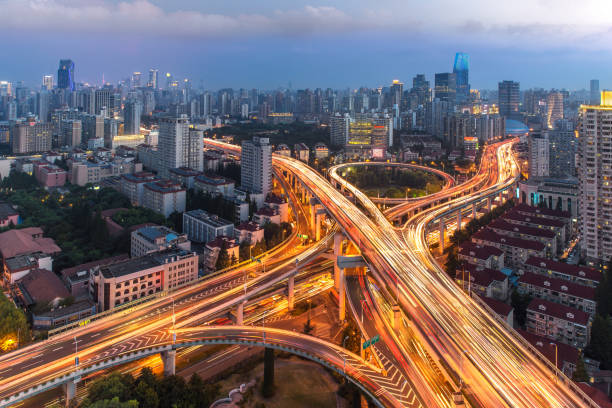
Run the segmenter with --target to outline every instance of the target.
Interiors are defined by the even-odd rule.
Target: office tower
[[[11,82],[5,81],[0,81],[0,96],[11,96],[12,94],[12,86]]]
[[[547,97],[547,125],[549,129],[553,128],[556,121],[563,119],[564,110],[563,95],[559,92],[550,92]]]
[[[599,105],[600,103],[599,81],[598,79],[592,79],[590,82],[590,104],[593,105]]]
[[[64,60],[60,60],[58,72],[57,74],[58,78],[57,84],[59,89],[68,89],[71,91],[75,91],[74,76],[74,62],[69,59]]]
[[[549,177],[549,155],[550,151],[549,144],[548,132],[530,132],[528,139],[529,161],[529,178],[540,177]]]
[[[390,89],[391,99],[391,106],[396,105],[400,106],[401,104],[402,97],[403,93],[403,83],[396,79],[392,82]]]
[[[449,103],[451,110],[456,102],[456,74],[452,73],[436,73],[435,76],[435,98]]]
[[[160,177],[168,178],[170,169],[181,167],[188,167],[194,170],[203,171],[203,132],[190,127],[188,116],[184,114],[177,115],[173,114],[160,119],[158,142],[159,162],[157,170]]]
[[[36,109],[40,123],[46,123],[49,117],[51,105],[51,95],[47,90],[43,90],[37,94],[36,101]]]
[[[43,77],[43,88],[49,91],[53,89],[53,76],[51,75],[46,75],[44,76]]]
[[[173,77],[171,73],[167,72],[165,75],[166,79],[166,89],[168,90],[172,88],[173,82],[174,82]]]
[[[7,103],[6,108],[6,119],[10,121],[13,121],[17,119],[17,102],[14,100],[12,100]]]
[[[518,82],[505,80],[505,81],[499,83],[498,86],[499,111],[500,115],[506,118],[515,119],[518,117],[519,113],[520,91],[520,86]]]
[[[104,110],[102,110],[100,117],[104,118],[104,145],[108,148],[112,148],[112,143],[116,136],[118,136],[118,123],[116,119],[112,118],[106,118],[106,114]]]
[[[413,86],[410,92],[415,95],[416,101],[416,106],[423,105],[423,106],[430,101],[431,97],[431,93],[430,84],[426,79],[424,74],[417,74],[413,79]]]
[[[272,147],[269,143],[269,138],[254,137],[251,141],[242,141],[241,168],[241,187],[250,193],[261,194],[266,197],[271,188],[272,180]]]
[[[124,112],[124,135],[136,135],[140,134],[140,123],[142,108],[142,103],[137,100],[131,100],[126,102]]]
[[[105,113],[105,117],[113,116],[110,114],[113,104],[111,100],[112,96],[112,90],[108,89],[96,89],[95,92],[95,107],[94,114],[101,114],[102,110],[106,107]]]
[[[132,88],[136,88],[140,87],[141,76],[141,72],[133,72],[132,76],[131,77],[131,84]]]
[[[79,120],[71,119],[60,122],[60,143],[62,143],[62,146],[77,147],[81,144],[82,134],[82,122]]]
[[[465,103],[469,98],[470,93],[469,76],[469,56],[467,53],[457,52],[455,57],[453,69],[453,72],[456,76],[456,97],[457,103]]]
[[[104,118],[99,115],[81,114],[82,130],[82,141],[85,142],[91,139],[104,139]]]
[[[490,141],[503,138],[505,134],[505,119],[501,116],[497,114],[484,114],[480,115],[476,115],[474,119],[475,121],[475,135],[481,144]]]
[[[159,82],[158,81],[159,71],[156,69],[150,69],[149,74],[149,79],[147,85],[149,88],[158,89]]]
[[[343,116],[336,115],[329,118],[330,138],[330,145],[335,146],[345,146],[348,142],[349,132],[350,118],[348,114],[346,114]]]
[[[572,121],[564,119],[559,119],[554,124],[554,130],[549,132],[549,146],[550,150],[549,157],[549,176],[559,178],[566,178],[574,175],[576,171],[575,164],[575,158],[577,146],[577,141],[574,130],[574,125]]]
[[[609,125],[612,121],[612,91],[603,91],[600,105],[581,106],[579,115],[578,162],[577,168],[579,179],[579,219],[581,238],[581,249],[588,262],[592,264],[609,261],[612,256],[612,224],[610,216],[612,212],[612,188],[609,184],[612,179],[612,166],[608,165],[612,158],[610,147],[612,143],[612,129]]]
[[[149,115],[155,110],[156,106],[156,102],[155,95],[153,91],[148,90],[144,92],[143,97],[144,95],[143,114],[148,115]]]
[[[52,138],[53,124],[49,123],[42,123],[36,122],[34,118],[28,118],[26,122],[21,122],[14,125],[11,129],[12,150],[14,154],[23,153],[29,153],[44,152],[50,150],[52,146]]]

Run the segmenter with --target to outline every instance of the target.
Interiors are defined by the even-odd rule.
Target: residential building
[[[528,139],[529,159],[529,178],[544,177],[549,177],[550,150],[548,136],[548,132],[531,132]]]
[[[234,223],[200,209],[196,209],[183,213],[183,231],[191,241],[202,243],[206,243],[215,239],[220,236],[226,236],[230,237],[234,236]]]
[[[590,339],[591,317],[588,313],[563,305],[540,299],[533,299],[527,308],[526,323],[526,327],[528,332],[567,344],[575,347],[582,348],[586,347]]]
[[[18,154],[44,152],[50,150],[52,146],[52,138],[53,124],[36,122],[34,118],[28,118],[27,122],[17,122],[11,129],[12,153]]]
[[[610,163],[612,159],[612,129],[609,125],[612,121],[612,91],[603,91],[601,105],[582,106],[580,110],[579,136],[578,151],[579,161],[577,167],[580,181],[579,218],[581,238],[581,249],[590,264],[595,265],[608,261],[612,256],[612,223],[610,222],[612,215],[612,167]]]
[[[299,143],[294,145],[294,150],[295,158],[302,161],[306,163],[308,163],[309,159],[310,149],[303,143]]]
[[[125,103],[124,116],[124,135],[140,135],[140,120],[143,107],[142,103],[137,100],[130,100]]]
[[[265,201],[264,205],[276,211],[280,216],[280,222],[289,222],[289,204],[285,197],[274,194],[269,194]]]
[[[511,306],[504,302],[499,300],[487,297],[482,297],[481,300],[501,319],[509,326],[514,328],[514,310]]]
[[[194,184],[195,178],[201,174],[201,172],[185,167],[169,169],[169,179],[177,183],[182,185],[188,189],[194,188]]]
[[[145,184],[159,180],[154,174],[149,172],[138,172],[136,173],[123,175],[120,180],[120,190],[122,194],[126,195],[132,204],[132,205],[141,206],[143,205],[144,188]]]
[[[494,298],[503,301],[507,299],[509,286],[508,281],[508,276],[498,270],[468,263],[464,263],[461,267],[456,270],[455,280],[462,288],[483,297]]]
[[[169,177],[169,170],[173,168],[187,167],[197,171],[203,171],[203,134],[201,130],[190,127],[189,121],[187,115],[182,114],[180,115],[173,115],[160,118],[158,144],[159,162],[153,164],[159,175],[165,178]]]
[[[91,274],[101,267],[129,259],[128,254],[121,254],[119,255],[90,262],[67,268],[61,270],[60,274],[63,281],[71,295],[77,299],[89,297],[89,282]]]
[[[138,258],[134,258],[102,267],[93,273],[90,279],[90,292],[92,300],[97,303],[99,312],[112,309],[117,306],[166,290],[171,290],[198,279],[198,256],[193,252],[176,249],[164,250],[166,251],[152,253]]]
[[[238,241],[239,244],[246,243],[251,246],[252,246],[264,239],[264,230],[258,223],[251,221],[247,221],[241,223],[234,228],[234,236]]]
[[[575,164],[575,158],[577,150],[577,145],[578,141],[575,134],[573,122],[565,119],[554,122],[554,130],[549,132],[549,176],[564,179],[575,175],[576,171]]]
[[[564,113],[563,94],[560,92],[550,92],[547,97],[547,124],[549,129],[553,128],[556,121],[563,119]]]
[[[167,217],[174,212],[181,213],[185,211],[186,203],[186,189],[180,185],[169,180],[160,180],[145,184],[143,189],[142,206],[146,207]]]
[[[278,211],[272,208],[268,207],[264,207],[256,211],[253,215],[253,221],[257,223],[262,226],[269,223],[280,224],[281,220],[281,217]]]
[[[208,269],[214,270],[220,251],[224,248],[228,253],[230,261],[233,259],[237,261],[239,258],[239,245],[234,238],[226,236],[219,236],[213,240],[206,243],[206,247],[209,253],[207,264],[208,264]]]
[[[277,154],[287,157],[291,157],[291,149],[285,144],[279,144],[276,148],[274,152]]]
[[[542,275],[543,276],[559,279],[594,288],[600,283],[603,277],[602,272],[594,268],[583,266],[573,265],[563,262],[556,261],[541,257],[529,257],[523,267],[525,271]]]
[[[20,222],[20,218],[19,213],[15,210],[11,204],[4,202],[0,202],[0,228],[7,227],[11,225],[17,226]]]
[[[71,119],[69,120],[64,120],[60,122],[60,139],[63,146],[74,147],[79,147],[82,141],[82,124],[81,120]]]
[[[504,253],[501,249],[487,245],[479,245],[468,241],[460,245],[458,252],[458,259],[469,263],[493,269],[500,269],[504,267]]]
[[[188,251],[191,250],[191,243],[188,239],[186,234],[180,234],[167,227],[154,225],[156,226],[146,226],[132,231],[131,236],[131,249],[130,253],[132,257],[139,257],[150,253],[157,252],[172,248],[177,248]]]
[[[315,158],[316,159],[320,160],[328,157],[329,155],[329,150],[327,146],[323,143],[319,142],[315,144],[313,149]]]
[[[554,257],[562,248],[557,245],[557,234],[553,231],[545,229],[529,226],[515,224],[507,221],[502,217],[499,217],[486,226],[499,234],[529,240],[541,242],[546,246],[546,252],[547,256]]]
[[[499,234],[489,228],[483,228],[472,236],[472,241],[477,244],[482,245],[486,245],[496,247],[504,252],[504,264],[509,267],[517,268],[523,264],[529,256],[535,256],[544,257],[546,252],[546,245],[540,242],[507,236]]]
[[[225,178],[221,176],[201,174],[194,178],[193,186],[195,190],[204,192],[205,194],[218,195],[226,197],[234,197],[234,191],[235,183],[233,180]]]
[[[571,282],[564,279],[552,278],[541,274],[527,272],[520,276],[518,284],[518,289],[521,294],[528,294],[529,296],[547,300],[577,309],[593,315],[596,311],[595,288],[590,287]]]
[[[64,169],[52,164],[37,166],[38,168],[36,173],[36,177],[41,186],[45,188],[52,188],[64,186],[67,178],[67,173]]]
[[[83,186],[89,183],[94,184],[99,183],[103,180],[110,177],[136,174],[142,172],[142,163],[137,163],[131,158],[124,158],[116,156],[108,161],[97,159],[93,161],[90,159],[72,160],[68,160],[69,168],[68,178],[72,184]]]
[[[348,144],[349,136],[349,127],[351,120],[349,115],[345,114],[344,116],[330,116],[329,120],[330,138],[330,144],[333,146],[344,146]]]
[[[241,187],[250,193],[261,194],[265,198],[271,189],[272,183],[272,148],[267,138],[254,137],[252,141],[245,141],[242,143],[241,164]],[[263,200],[257,203],[258,207],[263,204]]]
[[[530,206],[536,206],[545,205],[548,209],[560,210],[570,213],[572,219],[578,219],[579,179],[572,177],[566,178],[532,178],[519,182],[519,201]],[[563,227],[563,222],[559,221]]]
[[[515,119],[519,116],[520,93],[520,86],[518,82],[504,80],[506,81],[499,82],[498,88],[499,114],[506,119]]]

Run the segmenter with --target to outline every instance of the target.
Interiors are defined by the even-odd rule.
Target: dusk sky
[[[501,79],[519,80],[523,89],[534,86],[576,89],[587,88],[589,79],[600,78],[602,88],[612,85],[608,79],[612,65],[612,0],[515,0],[511,1],[469,0],[368,0],[321,1],[243,0],[212,1],[200,0],[166,1],[57,0],[0,0],[3,61],[0,65],[0,80],[23,81],[31,85],[39,85],[43,74],[56,74],[59,58],[72,58],[76,63],[76,81],[100,84],[103,72],[106,80],[112,82],[128,77],[133,70],[145,73],[151,68],[173,73],[176,78],[190,78],[196,88],[202,85],[207,89],[251,87],[271,89],[292,83],[293,88],[384,86],[396,77],[409,85],[415,73],[424,73],[433,84],[433,73],[451,71],[454,53],[463,50],[471,55],[470,81],[473,88],[493,89]]]

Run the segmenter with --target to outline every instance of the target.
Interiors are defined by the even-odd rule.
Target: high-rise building
[[[333,146],[344,146],[348,143],[349,131],[350,118],[348,114],[343,115],[345,116],[330,116],[329,120],[330,138],[330,144]]]
[[[612,129],[609,125],[612,121],[612,91],[602,91],[601,105],[587,105],[580,108],[578,131],[579,131],[578,145],[579,205],[579,221],[581,237],[581,250],[589,263],[594,264],[601,262],[607,262],[612,256],[612,224],[611,220],[612,208],[612,187],[609,182],[612,178],[612,168],[609,164],[612,159],[612,153],[609,149],[612,145]]]
[[[133,72],[131,79],[131,84],[132,88],[136,88],[140,87],[141,76],[141,72]]]
[[[81,120],[77,120],[72,119],[60,122],[60,139],[63,146],[77,147],[81,144],[82,134],[82,124]]]
[[[73,61],[69,59],[60,60],[58,72],[58,79],[57,83],[59,89],[68,89],[72,91],[76,90],[75,89],[74,76],[74,70],[75,66]]]
[[[557,120],[563,119],[564,113],[564,101],[563,95],[559,92],[550,92],[547,97],[547,125],[549,129],[553,128]]]
[[[140,121],[142,110],[142,103],[137,100],[130,100],[125,103],[124,114],[124,135],[136,135],[140,134]]]
[[[592,105],[596,105],[600,104],[600,95],[599,88],[600,84],[598,79],[592,79],[590,82],[590,104]]]
[[[43,88],[49,91],[53,89],[53,76],[51,75],[44,75],[43,78]]]
[[[548,132],[531,132],[528,138],[529,160],[529,178],[542,177],[549,177],[549,156],[550,152]]]
[[[451,108],[456,102],[456,93],[457,89],[456,78],[456,74],[452,73],[435,73],[435,85],[434,94],[435,98],[449,103]]]
[[[391,106],[396,105],[401,106],[401,102],[403,94],[403,83],[396,79],[394,80],[393,80],[390,88],[391,100]]]
[[[187,167],[199,171],[203,171],[203,132],[190,127],[188,115],[182,114],[180,115],[170,115],[160,119],[158,143],[159,162],[157,168],[159,176],[164,178],[168,178],[170,169],[181,167]]]
[[[458,52],[455,57],[453,69],[453,72],[456,76],[456,97],[457,103],[463,103],[467,101],[469,97],[470,93],[469,76],[469,57],[468,53]]]
[[[149,79],[147,85],[149,88],[158,89],[159,85],[158,79],[159,75],[159,71],[156,69],[150,69],[149,72]]]
[[[572,121],[565,119],[559,119],[554,124],[554,130],[549,132],[549,145],[550,151],[549,156],[549,176],[557,178],[566,178],[575,175],[576,170],[575,165],[575,157],[577,145],[577,139],[575,135],[574,126]]]
[[[416,98],[416,105],[424,105],[429,102],[431,98],[431,94],[430,83],[426,79],[425,74],[417,74],[413,79],[413,85],[411,93],[415,94]]]
[[[272,147],[269,143],[269,138],[255,137],[250,141],[242,141],[241,166],[241,187],[250,193],[261,194],[266,197],[271,188],[272,180]]]
[[[51,105],[51,95],[47,90],[43,90],[37,94],[36,105],[36,109],[40,123],[46,123],[49,117]]]
[[[16,123],[11,129],[12,150],[14,154],[23,153],[27,153],[44,152],[50,150],[52,146],[52,138],[53,124],[49,123],[42,123],[36,122],[34,118],[28,118],[26,122]]]
[[[499,111],[500,115],[506,118],[515,119],[519,115],[520,93],[520,83],[506,80],[499,83],[498,86]]]

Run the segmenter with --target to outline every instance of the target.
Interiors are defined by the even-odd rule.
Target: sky
[[[132,71],[147,73],[150,68],[172,73],[176,79],[190,78],[196,88],[217,89],[226,87],[272,89],[290,85],[294,88],[354,88],[386,85],[396,78],[409,85],[415,73],[424,73],[432,83],[434,72],[451,72],[455,51],[471,54],[470,81],[474,89],[495,89],[500,80],[519,80],[522,89],[533,87],[579,89],[587,88],[589,79],[600,79],[602,89],[612,82],[608,78],[612,64],[612,1],[608,0],[366,0],[216,0],[0,0],[2,59],[0,63],[0,80],[23,81],[31,85],[39,85],[44,74],[56,75],[59,59],[70,58],[75,62],[77,82],[101,83],[103,79],[113,82],[129,77]]]

